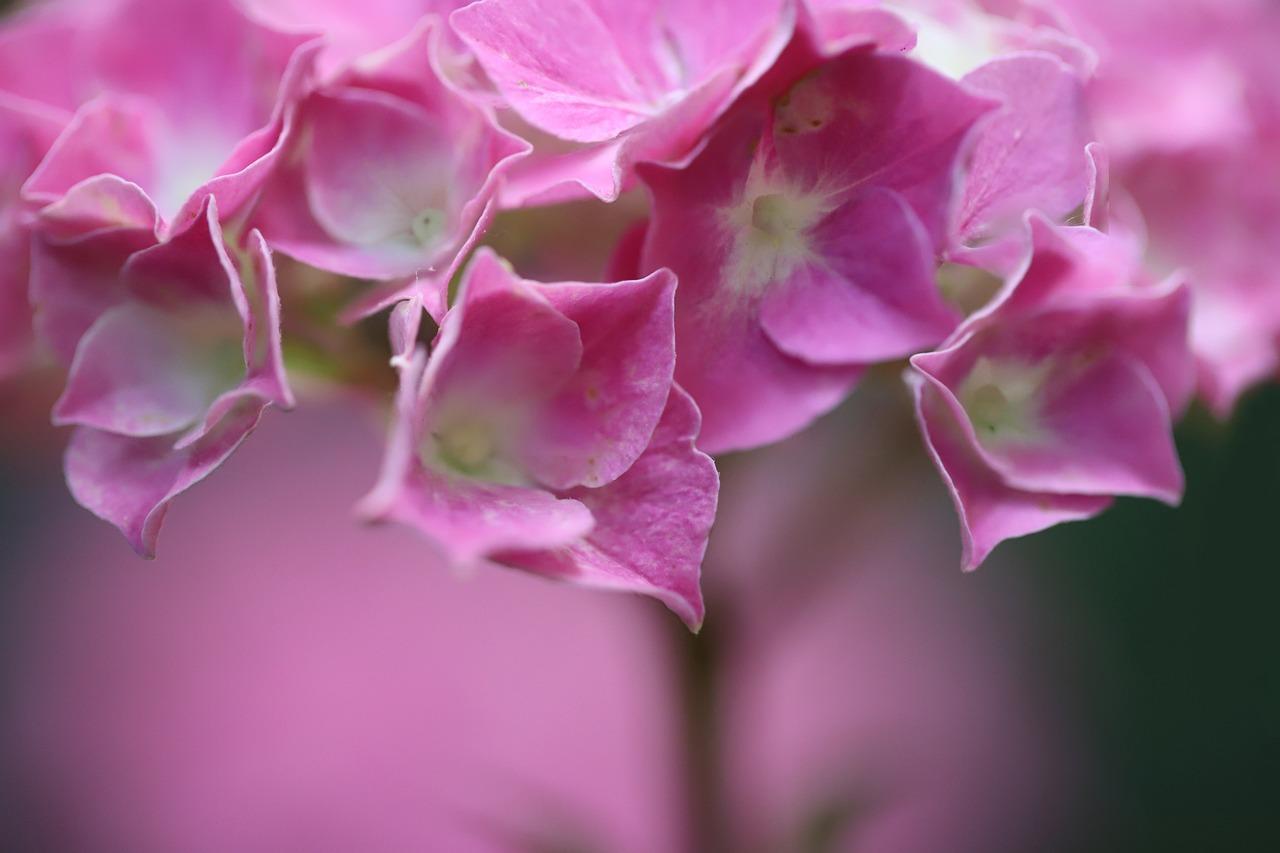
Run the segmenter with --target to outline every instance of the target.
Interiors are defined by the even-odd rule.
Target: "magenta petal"
[[[26,365],[33,341],[32,311],[29,299],[30,253],[31,233],[27,213],[21,200],[19,183],[34,170],[56,138],[67,118],[60,113],[0,92],[0,158],[9,177],[0,180],[0,379]],[[0,61],[0,90],[4,87],[3,61]],[[0,37],[0,42],[6,50],[11,46]]]
[[[997,102],[978,95],[910,59],[859,50],[835,59],[795,86],[780,102],[776,112],[772,141],[784,173],[802,187],[840,189],[857,186],[879,186],[899,191],[916,212],[937,249],[945,246],[957,160],[977,120],[997,106]]]
[[[90,74],[83,48],[83,10],[70,3],[29,4],[18,10],[6,10],[4,26],[0,28],[0,91],[14,95],[27,101],[49,106],[68,115],[83,103]]]
[[[934,461],[947,483],[960,518],[963,544],[962,566],[966,571],[976,569],[1000,542],[1044,530],[1060,523],[1085,519],[1101,513],[1113,502],[1110,497],[1033,493],[1010,488],[985,465],[965,436],[951,409],[943,402],[937,388],[918,379],[914,383],[918,418]]]
[[[705,417],[698,446],[712,454],[762,446],[790,436],[839,405],[865,370],[860,366],[823,367],[811,365],[781,353],[750,315],[731,311],[715,317],[713,323],[699,323],[697,317],[678,325],[677,381],[693,395]]]
[[[674,307],[675,277],[664,269],[642,280],[605,284],[566,283],[543,285],[538,290],[555,308],[579,326],[584,353],[577,373],[541,413],[523,455],[530,472],[542,484],[558,490],[580,485],[595,487],[614,481],[635,462],[648,444],[669,396],[675,361],[674,332]]]
[[[634,592],[658,598],[696,632],[701,625],[705,611],[699,583],[700,566],[716,511],[718,477],[713,461],[693,447],[699,426],[698,411],[689,396],[675,386],[649,447],[628,471],[607,486],[598,489],[580,488],[564,493],[587,506],[595,520],[595,528],[580,542],[557,550],[515,552],[498,555],[498,561],[511,566],[563,578],[585,586]]]
[[[67,482],[73,496],[82,506],[120,529],[134,549],[143,556],[154,556],[159,531],[170,502],[177,496],[204,478],[225,461],[258,422],[263,406],[263,402],[251,396],[243,399],[218,422],[199,442],[182,450],[175,450],[172,436],[134,438],[83,427],[76,430],[67,449],[65,464]]]
[[[1090,166],[1085,150],[1090,138],[1082,82],[1078,74],[1055,57],[1039,54],[1020,54],[995,59],[967,75],[962,82],[976,90],[1000,98],[1005,106],[982,126],[972,153],[958,223],[960,239],[967,243],[1017,229],[1026,210],[1039,210],[1055,220],[1062,220],[1084,202],[1090,186]]]
[[[324,36],[325,48],[320,69],[325,77],[334,76],[370,53],[397,41],[428,13],[444,14],[464,4],[466,0],[375,0],[354,4],[347,0],[239,0],[239,4],[254,18],[275,29]]]
[[[737,115],[690,166],[684,169],[642,168],[641,173],[654,198],[654,217],[648,231],[643,256],[643,268],[669,267],[679,278],[676,300],[677,382],[695,398],[704,420],[698,446],[711,453],[745,449],[785,438],[835,407],[862,374],[860,366],[825,367],[812,365],[782,353],[761,328],[755,299],[730,278],[734,235],[724,227],[725,211],[741,201],[742,188],[754,158],[753,144],[762,124],[753,116]]]
[[[960,315],[943,300],[934,278],[935,261],[929,238],[909,207],[893,192],[875,189],[830,213],[811,233],[813,261],[802,266],[786,281],[777,283],[762,299],[759,318],[766,334],[783,352],[816,364],[870,363],[903,357],[938,343],[959,323]]]
[[[619,140],[583,146],[566,153],[556,153],[536,151],[513,165],[500,189],[500,197],[503,208],[516,209],[577,200],[591,196],[607,202],[615,201],[623,189],[624,177],[620,163],[622,144]]]
[[[1054,490],[1093,494],[1123,494],[1151,497],[1176,505],[1180,499],[1184,483],[1170,429],[1170,414],[1163,393],[1146,369],[1125,356],[1104,359],[1080,369],[1081,374],[1050,380],[1042,416],[1045,428],[1057,438],[1051,446],[1012,449],[1004,473],[1007,482],[1024,487],[1037,483],[1055,483]]]

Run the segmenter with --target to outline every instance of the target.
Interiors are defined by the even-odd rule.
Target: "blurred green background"
[[[1280,511],[1280,388],[1270,386],[1246,397],[1230,424],[1217,424],[1200,411],[1192,412],[1177,432],[1187,479],[1186,499],[1178,510],[1145,501],[1121,500],[1113,510],[1090,522],[1065,526],[1011,545],[1040,567],[1034,579],[1062,619],[1062,643],[1087,642],[1087,668],[1074,674],[1080,689],[1078,709],[1095,738],[1101,790],[1094,792],[1101,809],[1097,825],[1087,832],[1086,850],[1155,852],[1280,851]]]

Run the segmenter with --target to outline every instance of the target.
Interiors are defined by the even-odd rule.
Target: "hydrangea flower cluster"
[[[1280,367],[1280,91],[1267,51],[1280,33],[1280,10],[1265,1],[1120,3],[1085,0],[361,0],[49,0],[9,17],[0,30],[0,253],[0,370],[13,374],[51,355],[67,369],[52,420],[73,428],[64,466],[73,496],[151,556],[169,503],[224,462],[270,407],[291,408],[288,310],[307,312],[307,268],[363,282],[343,320],[389,316],[390,368],[399,377],[383,471],[358,514],[417,528],[437,556],[458,568],[484,562],[659,598],[695,630],[704,617],[698,572],[718,501],[714,454],[751,449],[795,434],[842,402],[870,367],[898,364],[914,396],[923,438],[960,510],[966,568],[976,567],[1000,541],[1099,513],[1119,495],[1179,501],[1183,483],[1170,429],[1196,393],[1225,415],[1243,389]],[[648,219],[621,239],[603,282],[529,281],[483,242],[495,216],[521,208],[554,217],[557,201],[647,198]],[[1186,35],[1208,26],[1223,34],[1221,53]]]

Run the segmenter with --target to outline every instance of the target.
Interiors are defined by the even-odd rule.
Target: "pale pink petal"
[[[128,436],[151,437],[176,432],[193,424],[222,389],[213,351],[187,335],[187,329],[174,316],[136,303],[125,303],[103,314],[79,343],[63,395],[54,408],[55,424],[77,424]]]
[[[35,202],[45,204],[59,200],[86,180],[102,175],[113,175],[146,189],[153,185],[155,176],[154,162],[160,118],[152,106],[146,102],[135,98],[104,96],[89,103],[79,110],[39,167],[24,186],[24,195]],[[109,208],[109,202],[100,217],[105,224],[118,219]],[[89,204],[81,201],[76,206],[83,209]]]
[[[287,164],[280,170],[255,213],[255,221],[273,246],[311,265],[357,277],[387,279],[414,276],[441,276],[484,223],[483,216],[504,172],[526,153],[529,145],[498,128],[489,115],[446,85],[435,68],[439,30],[428,21],[387,52],[306,98],[298,112]]]
[[[606,201],[620,194],[632,166],[641,161],[670,162],[687,156],[708,127],[732,100],[768,72],[794,31],[795,7],[784,0],[709,0],[699,3],[665,0],[644,6],[625,0],[482,0],[452,14],[451,22],[511,106],[530,124],[564,140],[595,144],[617,141],[622,144],[561,162],[548,171],[532,172],[517,196],[536,199],[557,191],[562,182],[579,183]]]

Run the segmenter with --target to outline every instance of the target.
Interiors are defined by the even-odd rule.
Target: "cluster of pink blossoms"
[[[150,555],[170,501],[221,465],[270,407],[292,407],[276,259],[367,282],[346,318],[390,314],[391,367],[400,378],[382,474],[359,514],[414,526],[450,564],[492,562],[589,585],[652,594],[695,629],[704,618],[698,571],[714,517],[719,483],[710,454],[753,448],[791,436],[842,402],[870,366],[905,362],[923,436],[960,509],[967,567],[977,566],[999,541],[1099,513],[1118,495],[1179,501],[1183,482],[1170,427],[1198,390],[1218,412],[1280,365],[1280,87],[1266,50],[1280,32],[1280,10],[1263,0],[1118,3],[1087,0],[476,0],[50,0],[11,16],[0,31],[0,254],[0,370],[16,371],[49,354],[68,368],[53,422],[74,427],[64,465],[73,496]],[[592,197],[605,205],[632,191],[650,199],[649,221],[622,239],[604,283],[528,281],[482,241],[499,212]]]

